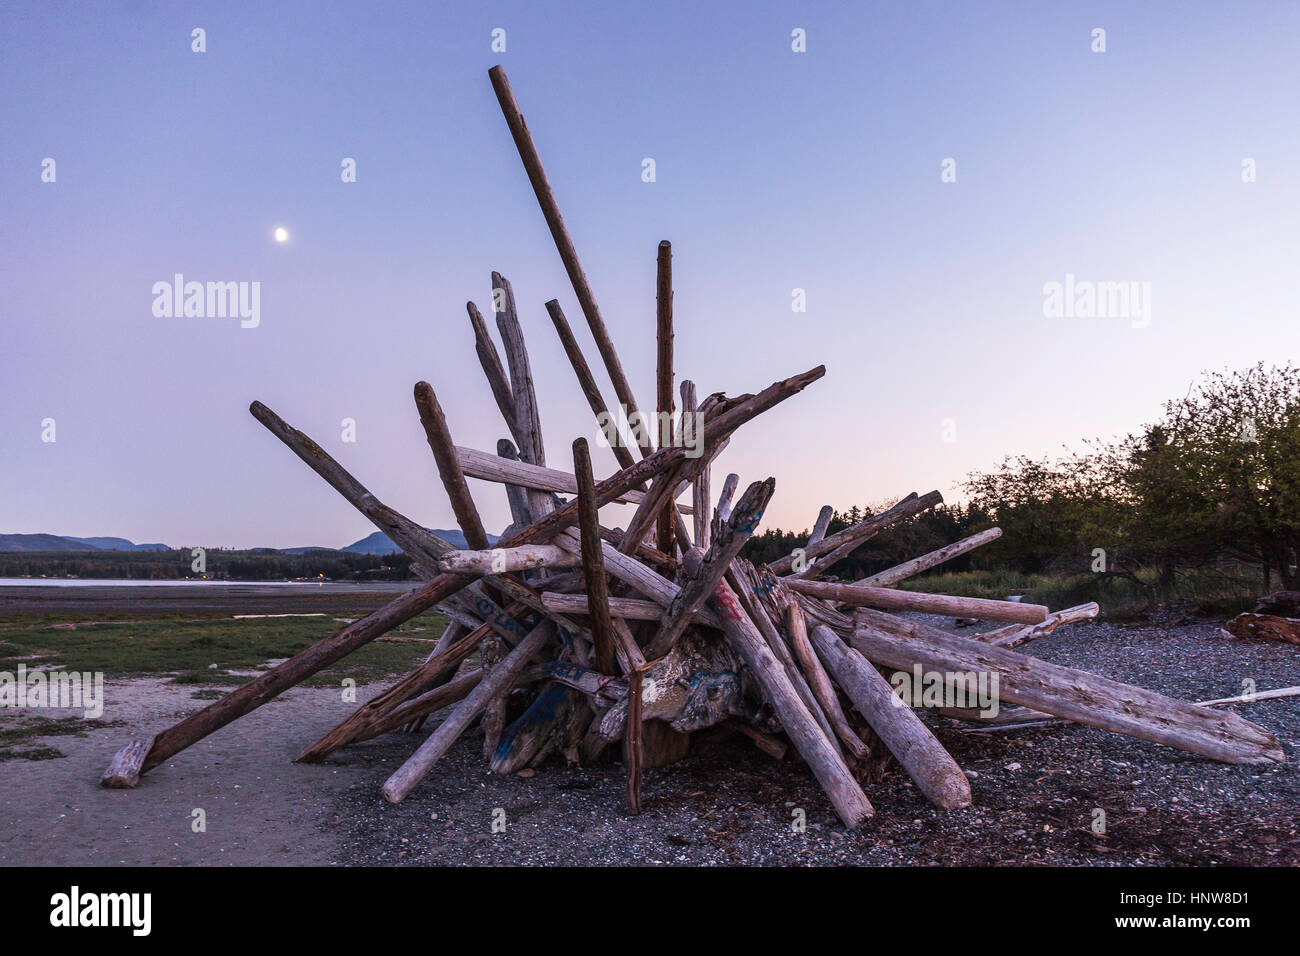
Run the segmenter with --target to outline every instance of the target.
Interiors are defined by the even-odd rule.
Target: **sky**
[[[1300,277],[1299,5],[1278,3],[113,3],[5,2],[0,24],[0,532],[119,536],[180,546],[344,546],[374,529],[247,413],[256,398],[311,436],[383,501],[429,527],[455,527],[410,392],[421,378],[435,386],[457,443],[491,451],[507,433],[474,354],[466,300],[490,317],[492,269],[512,280],[531,357],[549,466],[569,468],[571,440],[597,430],[542,304],[558,297],[608,397],[613,393],[492,92],[486,70],[501,63],[510,80],[638,400],[654,401],[656,244],[673,242],[676,372],[707,392],[745,393],[822,363],[826,377],[740,431],[713,468],[715,490],[727,472],[777,482],[764,527],[809,528],[821,505],[877,504],[934,488],[959,501],[964,477],[1012,455],[1039,457],[1139,428],[1206,370],[1295,360]],[[230,317],[156,316],[154,285],[185,280],[261,283],[257,327]],[[1144,315],[1048,314],[1045,287],[1131,281]],[[470,482],[486,526],[496,532],[510,522],[501,486]],[[593,448],[597,478],[617,467],[609,450]],[[356,160],[356,182],[343,182],[344,159]]]

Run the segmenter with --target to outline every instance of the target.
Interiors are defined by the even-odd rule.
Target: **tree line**
[[[264,550],[241,551],[209,548],[204,555],[205,570],[201,573],[193,570],[193,557],[189,549],[148,552],[104,551],[38,552],[0,552],[0,577],[72,577],[96,579],[170,580],[192,578],[245,581],[270,581],[312,579],[348,581],[402,580],[412,577],[410,558],[403,554],[377,555],[323,550],[294,554]]]
[[[1260,363],[1243,371],[1205,373],[1184,397],[1166,402],[1158,419],[1119,439],[1090,441],[1081,450],[1038,461],[1022,456],[1006,458],[992,470],[970,474],[964,484],[966,504],[936,508],[866,542],[833,572],[844,579],[858,578],[995,525],[1004,531],[999,540],[940,568],[940,572],[994,567],[1028,573],[1094,573],[1135,577],[1139,571],[1150,570],[1166,585],[1182,572],[1230,560],[1259,568],[1263,588],[1300,589],[1296,567],[1300,541],[1300,367]],[[744,553],[755,560],[772,560],[803,544],[809,534],[770,530],[751,538]],[[830,534],[872,513],[857,507],[834,517]]]

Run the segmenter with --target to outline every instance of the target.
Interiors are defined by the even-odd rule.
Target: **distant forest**
[[[992,570],[1059,575],[1091,574],[1137,581],[1140,574],[1168,586],[1197,570],[1232,563],[1258,570],[1261,588],[1300,589],[1300,367],[1258,365],[1242,371],[1206,373],[1182,398],[1166,402],[1160,419],[1121,439],[1088,442],[1082,450],[1054,459],[1007,458],[993,471],[972,473],[965,482],[966,504],[927,511],[865,543],[829,573],[855,580],[995,525],[1003,529],[1001,539],[935,569],[934,573]],[[765,562],[804,544],[808,534],[771,530],[753,536],[742,555]],[[871,514],[856,508],[834,517],[829,534]]]
[[[377,555],[324,550],[293,554],[261,550],[249,551],[210,549],[205,552],[205,574],[193,570],[193,557],[189,549],[151,552],[111,551],[28,552],[0,552],[0,577],[74,577],[92,579],[170,580],[192,578],[245,581],[273,581],[311,579],[350,581],[402,580],[412,577],[410,558],[403,554]]]

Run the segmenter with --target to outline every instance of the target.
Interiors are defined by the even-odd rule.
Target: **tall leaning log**
[[[674,382],[672,260],[670,243],[665,239],[658,244],[656,286],[656,333],[657,355],[656,371],[658,423],[665,429],[674,411],[673,382]],[[671,503],[658,518],[656,548],[667,554],[672,554],[674,529]],[[659,435],[660,446],[671,441],[671,435]]]
[[[1273,734],[1235,714],[1219,712],[1079,670],[1052,664],[1007,649],[993,646],[869,609],[858,609],[850,644],[873,663],[908,671],[919,665],[923,671],[942,673],[990,672],[999,676],[999,700],[1029,707],[1056,716],[1234,764],[1282,763],[1286,754]]]
[[[553,193],[532,138],[504,71],[497,65],[488,72],[500,106],[554,241],[615,390],[616,396],[630,414],[639,409],[604,321],[602,317]]]
[[[858,585],[883,587],[892,586],[900,581],[953,559],[974,549],[1001,537],[1001,530],[995,527],[978,533],[926,554],[910,560],[858,581]]]
[[[735,594],[725,580],[720,580],[714,590],[709,603],[721,618],[725,634],[763,690],[791,742],[810,767],[847,828],[851,829],[874,814],[872,806],[838,752],[801,700],[785,671],[755,626],[745,615]],[[690,572],[698,573],[698,566],[690,567],[692,554],[688,552],[684,559]]]
[[[969,781],[956,762],[909,706],[903,706],[887,681],[861,654],[849,647],[828,627],[817,624],[809,634],[818,654],[845,693],[925,796],[942,809],[953,809],[970,805],[972,798]]]

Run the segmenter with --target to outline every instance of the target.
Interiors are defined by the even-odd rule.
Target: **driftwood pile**
[[[811,770],[847,827],[855,826],[874,812],[864,789],[892,758],[940,808],[969,805],[971,788],[960,767],[889,682],[896,674],[940,675],[947,688],[996,674],[999,700],[1022,718],[1064,718],[1237,764],[1284,760],[1274,735],[1240,717],[1029,657],[1013,649],[1068,622],[1096,616],[1096,604],[1058,612],[1026,603],[913,593],[895,585],[998,537],[995,528],[852,584],[820,580],[868,538],[942,501],[938,492],[908,496],[884,512],[829,536],[830,507],[823,508],[804,547],[769,566],[756,566],[738,557],[775,489],[771,477],[740,490],[736,474],[713,496],[709,464],[742,426],[823,376],[821,366],[744,396],[698,395],[693,384],[682,381],[679,407],[674,394],[671,250],[665,241],[658,249],[657,386],[655,413],[642,417],[504,73],[497,66],[489,77],[620,406],[616,410],[604,396],[557,301],[545,304],[586,400],[600,421],[656,422],[633,442],[611,444],[621,470],[595,482],[586,440],[572,442],[572,469],[548,467],[526,346],[510,282],[493,272],[493,311],[504,348],[504,363],[479,309],[467,304],[477,355],[510,435],[493,453],[455,446],[439,397],[427,382],[415,385],[415,406],[468,549],[461,550],[382,503],[317,444],[256,401],[251,413],[410,556],[424,583],[150,739],[132,741],[115,756],[103,784],[131,788],[144,772],[423,611],[437,607],[451,621],[428,660],[301,752],[298,761],[319,761],[340,747],[403,728],[418,729],[428,714],[450,710],[382,789],[389,801],[401,801],[471,725],[482,726],[491,770],[511,774],[555,756],[586,765],[620,742],[628,772],[628,809],[639,810],[641,768],[681,759],[697,731],[735,732],[778,759],[791,749]],[[504,485],[514,522],[494,547],[489,544],[467,478]],[[897,616],[894,611],[917,611],[1007,623],[1000,629],[966,638]],[[602,526],[600,508],[618,501],[636,506],[623,529]],[[940,713],[977,722],[988,717],[947,693]]]

